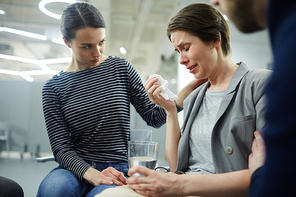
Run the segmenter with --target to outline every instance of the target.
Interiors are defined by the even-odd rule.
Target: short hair
[[[85,2],[78,2],[68,5],[67,7],[62,13],[60,26],[62,35],[64,36],[67,41],[71,43],[73,39],[75,39],[77,30],[88,27],[99,28],[105,28],[105,24],[103,16],[97,8],[90,4]]]
[[[191,4],[185,7],[178,12],[170,21],[167,28],[167,35],[171,42],[171,35],[173,31],[178,30],[184,31],[189,33],[200,38],[202,41],[207,43],[214,40],[220,40],[219,32],[221,36],[221,42],[223,54],[227,55],[231,54],[230,39],[230,32],[229,27],[225,19],[221,13],[215,8],[212,5],[199,3],[194,3],[196,4]]]

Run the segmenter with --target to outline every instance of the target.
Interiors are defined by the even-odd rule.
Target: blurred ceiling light
[[[38,61],[44,64],[56,64],[63,63],[67,63],[71,62],[72,58],[73,57],[67,57],[63,58],[58,58],[50,59],[40,60]]]
[[[119,51],[120,51],[121,54],[126,54],[126,49],[124,47],[120,47]]]
[[[62,44],[60,45],[65,45],[64,40],[60,38],[53,38],[52,41],[53,43]]]
[[[58,73],[60,71],[50,69],[46,64],[51,64],[66,63],[71,61],[71,57],[61,58],[50,59],[38,60],[33,59],[29,58],[20,57],[3,54],[0,54],[0,58],[14,61],[18,61],[26,63],[36,64],[40,66],[43,69],[41,70],[19,71],[15,71],[11,70],[0,69],[0,73],[4,74],[17,75],[21,77],[30,82],[34,81],[33,80],[33,78],[29,76],[32,75],[53,75]]]
[[[4,9],[0,8],[0,15],[4,15],[5,13]]]
[[[46,36],[38,34],[28,32],[24,31],[11,28],[5,27],[0,27],[0,32],[2,31],[11,33],[20,35],[33,38],[42,40],[46,40],[47,38]]]
[[[23,78],[29,82],[32,82],[33,80],[33,78],[26,74],[23,74],[23,73],[19,71],[15,71],[0,69],[0,73],[4,74],[15,75],[19,76]]]
[[[23,71],[22,74],[29,75],[46,75],[51,74],[53,75],[58,73],[60,71],[54,70],[47,71],[43,70],[35,70],[31,71]]]
[[[23,78],[29,82],[32,82],[33,80],[33,78],[27,75],[23,74],[19,74],[19,76]]]
[[[5,59],[16,61],[20,61],[21,62],[35,64],[39,64],[39,61],[34,59],[27,58],[15,56],[10,55],[0,54],[0,58]]]
[[[59,14],[54,13],[46,9],[45,6],[50,3],[69,3],[69,4],[77,2],[76,0],[42,0],[39,4],[38,6],[41,11],[45,14],[53,18],[60,19],[61,15]]]

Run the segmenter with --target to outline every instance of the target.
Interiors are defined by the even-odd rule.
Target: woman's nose
[[[179,63],[182,65],[186,65],[189,61],[189,60],[186,55],[182,54],[180,54],[179,61]]]
[[[96,46],[93,52],[93,56],[98,57],[101,55],[100,48],[98,45],[97,48]]]

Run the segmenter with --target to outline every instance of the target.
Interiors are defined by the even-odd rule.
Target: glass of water
[[[134,166],[143,166],[147,167],[151,169],[155,169],[157,161],[158,153],[158,144],[157,142],[143,141],[129,141],[128,144],[128,154],[129,166],[130,168]]]

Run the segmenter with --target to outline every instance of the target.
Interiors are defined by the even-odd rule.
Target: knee
[[[81,190],[81,184],[77,177],[72,173],[66,170],[63,169],[58,171],[58,170],[53,173],[48,174],[41,183],[39,187],[37,196],[40,197],[46,196],[47,197],[54,197],[75,196],[80,196]]]

